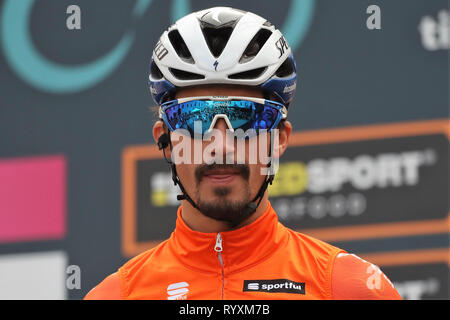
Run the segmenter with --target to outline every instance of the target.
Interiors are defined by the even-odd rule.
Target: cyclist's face
[[[266,177],[267,158],[270,147],[270,134],[262,135],[253,138],[253,145],[251,140],[244,140],[245,148],[239,148],[237,140],[227,139],[227,124],[223,119],[219,119],[214,127],[220,135],[222,143],[216,143],[214,148],[211,147],[214,139],[199,142],[191,138],[190,143],[191,162],[178,164],[176,168],[179,177],[187,192],[198,205],[202,213],[216,220],[231,221],[235,219],[237,214],[254,198]],[[238,96],[263,98],[262,92],[255,89],[243,87],[216,86],[189,87],[179,91],[176,98],[199,96]],[[286,125],[279,132],[277,151],[280,156],[284,152],[291,129],[291,125],[286,120]],[[156,140],[165,131],[162,122],[158,121],[154,127],[154,136]],[[217,159],[218,153],[222,159],[222,164],[213,163],[209,165],[204,161],[206,157]],[[174,156],[179,156],[175,150],[181,150],[177,144],[182,143],[181,139],[175,141],[172,133],[172,140]],[[170,150],[166,149],[168,158],[171,155]],[[264,162],[261,156],[263,152],[266,158]],[[255,151],[258,155],[256,162],[255,159]],[[232,158],[234,164],[229,164]],[[200,165],[198,159],[202,159]]]

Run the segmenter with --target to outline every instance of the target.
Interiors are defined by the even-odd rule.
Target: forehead
[[[189,87],[179,88],[176,93],[176,98],[192,97],[199,96],[241,96],[262,98],[264,97],[263,93],[260,89],[252,87],[245,86],[217,85],[206,85],[202,86],[193,86]]]

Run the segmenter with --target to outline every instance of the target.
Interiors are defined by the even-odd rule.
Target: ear
[[[160,139],[160,137],[167,133],[167,130],[165,124],[160,120],[159,120],[154,124],[153,129],[153,136],[156,143],[158,143]],[[170,151],[171,152],[170,148],[165,148],[166,156],[170,157],[171,155]]]
[[[165,126],[163,122],[164,121],[159,120],[157,121],[156,121],[153,127],[153,136],[156,143],[157,143],[161,135],[165,133]]]
[[[292,131],[292,125],[287,119],[284,123],[284,127],[283,125],[279,130],[279,136],[278,145],[273,146],[277,148],[278,148],[278,157],[281,157],[285,151],[287,149],[290,135]],[[276,156],[277,152],[275,152]]]

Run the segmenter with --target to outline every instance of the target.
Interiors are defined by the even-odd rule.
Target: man
[[[176,228],[169,239],[132,259],[88,293],[86,299],[401,299],[391,283],[378,267],[344,251],[321,241],[293,231],[280,224],[268,198],[267,188],[274,176],[277,161],[287,148],[292,126],[286,119],[296,86],[296,67],[288,44],[282,34],[266,20],[249,12],[228,8],[218,7],[193,13],[179,20],[162,35],[153,52],[149,81],[151,94],[159,106],[159,118],[153,128],[153,135],[171,168],[174,182],[180,187],[182,203],[177,212]]]

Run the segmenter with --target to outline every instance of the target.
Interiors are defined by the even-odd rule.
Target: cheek
[[[179,178],[183,184],[184,187],[187,188],[195,183],[195,170],[196,166],[195,165],[183,164],[177,164],[176,167],[177,174]]]
[[[253,191],[258,190],[263,182],[265,180],[266,176],[264,172],[265,165],[250,165],[250,172],[249,181],[250,189]]]
[[[265,166],[269,163],[269,156],[271,152],[270,147],[271,149],[271,141],[270,135],[266,134],[262,134],[251,138],[245,141],[245,163],[252,165]]]
[[[198,152],[198,148],[196,149],[194,148],[195,144],[193,139],[186,135],[176,131],[171,134],[171,138],[172,148],[170,152],[170,156],[174,162],[177,166],[177,172],[179,166],[186,164],[195,164],[194,159],[194,152]]]

